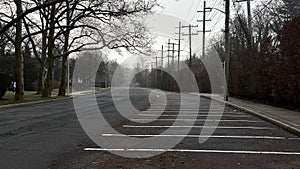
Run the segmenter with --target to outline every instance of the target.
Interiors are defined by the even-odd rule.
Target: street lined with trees
[[[251,0],[221,0],[203,1],[165,0],[166,4],[172,6],[175,16],[169,16],[171,12],[160,6],[161,0],[0,0],[0,157],[1,168],[102,168],[221,168],[225,169],[240,168],[246,169],[261,168],[300,168],[300,70],[300,2],[293,0],[262,0],[253,6]],[[185,19],[180,16],[182,12],[187,12]],[[193,18],[187,23],[190,13]],[[220,23],[224,18],[225,28]],[[7,87],[12,91],[5,94]],[[163,9],[160,14],[156,9]],[[220,31],[213,30],[219,26]]]
[[[122,47],[131,52],[146,53],[150,48],[152,39],[143,18],[152,13],[154,8],[159,5],[153,0],[145,2],[135,1],[98,1],[56,0],[44,2],[33,0],[3,0],[1,4],[0,20],[1,46],[1,71],[5,70],[7,74],[11,74],[17,83],[15,100],[23,100],[24,89],[36,89],[38,94],[42,94],[43,97],[50,97],[53,87],[58,88],[58,96],[65,96],[67,92],[68,72],[68,61],[70,57],[74,57],[81,51],[100,50],[105,48],[118,50]],[[230,55],[229,94],[233,96],[265,102],[272,104],[298,109],[298,105],[300,101],[299,90],[299,30],[299,2],[291,0],[281,0],[279,1],[263,1],[253,8],[252,18],[248,18],[240,3],[234,3],[236,10],[230,22]],[[139,75],[137,82],[145,87],[158,87],[165,90],[176,90],[176,83],[170,85],[170,76],[159,71],[150,69]],[[187,60],[187,65],[193,60],[192,68],[198,82],[200,91],[209,92],[210,86],[205,67],[197,59],[203,57],[195,55],[192,59]],[[206,51],[213,50],[217,51],[221,60],[225,62],[225,40],[223,35],[211,39],[211,45]],[[144,68],[146,65],[138,65],[136,69]]]
[[[59,90],[58,96],[62,96],[66,95],[67,78],[67,68],[68,58],[75,53],[86,50],[117,49],[124,48],[129,51],[143,51],[149,47],[151,39],[149,36],[145,36],[148,30],[143,22],[142,18],[151,13],[158,4],[155,0],[151,0],[146,2],[137,0],[129,1],[94,1],[62,0],[40,1],[32,0],[6,0],[1,1],[0,24],[0,34],[5,43],[1,45],[2,54],[12,53],[15,57],[15,72],[8,72],[13,74],[17,85],[15,100],[22,100],[24,95],[24,57],[22,53],[26,44],[32,51],[38,63],[38,87],[37,91],[44,97],[51,97],[53,81],[53,75],[55,64],[55,60],[61,59],[61,70]]]

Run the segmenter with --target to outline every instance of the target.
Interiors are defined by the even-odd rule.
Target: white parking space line
[[[223,138],[240,139],[267,139],[278,140],[282,140],[291,139],[289,138],[281,137],[263,136],[240,136],[216,135],[207,136],[205,135],[132,135],[114,134],[102,134],[103,137],[177,137],[194,138]]]
[[[268,151],[238,151],[220,150],[202,150],[176,149],[112,149],[94,148],[86,148],[83,150],[88,151],[100,151],[119,152],[175,152],[194,153],[211,153],[230,154],[249,154],[268,155],[300,155],[300,152],[286,152],[280,151],[276,152]]]
[[[182,111],[183,113],[188,114],[206,114],[210,113],[208,114],[220,115],[224,114],[229,115],[244,115],[244,113],[241,113],[229,112],[230,113],[226,112],[222,113],[224,112],[196,112],[186,111]],[[179,113],[179,111],[143,111],[140,113],[144,114],[149,113],[153,114],[157,114],[162,112],[170,114],[173,113]]]
[[[150,122],[155,121],[159,121],[164,122],[164,121],[168,122],[169,121],[184,121],[191,122],[189,121],[202,122],[207,122],[205,121],[210,122],[239,122],[256,123],[266,123],[263,121],[259,121],[243,120],[217,120],[201,119],[195,119],[197,120],[191,119],[179,119],[173,118],[175,119],[130,119],[133,121],[140,121],[145,122],[149,121]]]
[[[124,128],[209,128],[226,129],[245,129],[262,130],[272,130],[277,128],[265,127],[257,127],[241,126],[141,126],[127,125],[123,125]]]
[[[178,110],[185,111],[197,111],[197,112],[201,111],[199,112],[204,111],[208,111],[206,112],[211,111],[223,111],[223,109],[219,108],[221,109],[208,109],[210,108],[204,109],[183,109],[185,108],[181,109],[180,108],[176,109],[170,109],[166,108],[166,109],[161,108],[155,109],[156,108],[147,109],[150,111],[180,111]]]
[[[288,140],[300,140],[299,136],[298,138],[288,138]]]
[[[222,115],[224,114],[216,115],[200,115],[196,114],[194,115],[188,114],[186,115],[160,115],[160,117],[208,117],[206,116],[211,117],[252,117],[248,115]],[[152,114],[137,114],[140,116],[147,116],[145,117],[149,116],[149,117],[153,116],[155,117],[159,115],[158,113],[158,115]]]
[[[216,109],[218,108],[211,108],[213,109],[207,108],[203,109],[199,108],[201,109],[194,109],[178,108],[170,108],[172,109],[168,108],[154,108],[152,107],[147,110],[158,111],[163,111],[161,110],[166,111],[176,111],[180,110],[185,111],[209,111],[207,110],[216,111],[221,111],[225,109],[220,108]]]

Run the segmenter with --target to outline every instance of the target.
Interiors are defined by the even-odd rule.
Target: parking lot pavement
[[[174,147],[170,148],[164,148],[163,144],[159,144],[149,147],[132,146],[138,148],[131,148],[117,147],[116,149],[113,142],[110,148],[102,148],[92,144],[85,146],[80,158],[90,162],[88,166],[93,168],[300,168],[300,138],[270,123],[246,113],[227,107],[222,112],[223,106],[221,103],[207,99],[201,98],[199,109],[190,109],[187,107],[183,108],[180,114],[180,99],[179,94],[172,94],[168,96],[168,102],[165,109],[158,99],[152,107],[139,113],[132,120],[126,120],[119,125],[115,127],[120,133],[101,133],[102,137],[109,138],[122,139],[127,136],[137,138],[144,138],[159,137],[164,142],[172,141],[178,138],[184,138],[181,142]],[[162,153],[162,154],[154,157],[139,159],[130,159],[114,155],[116,152],[125,154],[130,153],[140,154],[145,153],[153,154]],[[210,136],[210,129],[217,128]],[[191,128],[187,135],[185,135],[185,130]],[[204,139],[208,139],[203,143],[200,141]],[[185,102],[191,102],[190,99]],[[81,165],[77,163],[77,167]],[[168,130],[167,134],[164,133]]]
[[[282,169],[300,168],[300,158],[299,137],[257,117],[229,107],[224,108],[222,102],[210,102],[210,99],[201,98],[197,96],[200,103],[195,102],[196,98],[180,98],[180,94],[166,92],[167,102],[166,108],[164,104],[164,99],[160,98],[153,99],[152,106],[149,106],[149,89],[133,89],[130,99],[131,103],[142,112],[137,112],[126,119],[117,110],[115,106],[120,103],[127,103],[126,91],[120,89],[115,104],[109,91],[97,94],[96,99],[98,103],[91,103],[88,98],[81,107],[88,112],[88,115],[97,114],[92,107],[97,105],[108,124],[102,127],[112,126],[117,132],[97,131],[96,136],[109,141],[107,146],[99,146],[89,139],[78,121],[71,99],[8,108],[0,110],[1,139],[0,143],[1,153],[0,159],[2,168],[45,168],[49,169],[64,168],[144,168],[148,169],[155,168],[220,168],[225,169],[240,168],[244,169],[263,168],[278,168]],[[157,138],[147,146],[141,142],[130,142],[134,138]],[[126,158],[114,154],[133,155],[142,157],[148,154],[149,158]],[[129,140],[125,146],[117,146],[120,141]],[[174,146],[165,146],[166,143],[175,143]]]

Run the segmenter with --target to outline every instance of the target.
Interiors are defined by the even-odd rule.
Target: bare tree
[[[18,77],[21,77],[22,67],[22,56],[18,50],[22,49],[21,42],[28,38],[31,43],[35,57],[39,60],[40,65],[38,85],[38,94],[42,91],[43,97],[51,97],[54,59],[62,57],[61,86],[60,84],[59,95],[65,95],[66,87],[66,79],[67,59],[70,54],[81,51],[107,48],[119,50],[121,47],[131,52],[136,51],[143,52],[149,48],[151,44],[151,37],[147,35],[147,28],[143,22],[142,17],[150,13],[155,6],[157,6],[156,0],[142,1],[135,0],[127,1],[123,0],[119,1],[90,1],[68,0],[54,0],[42,2],[37,0],[29,0],[25,1],[14,1],[18,10],[9,16],[4,13],[1,13],[6,19],[1,18],[1,25],[0,34],[7,34],[7,30],[14,27],[16,23],[16,33],[15,40],[8,36],[12,42],[17,41],[14,43],[16,50],[16,64]],[[5,3],[9,10],[15,8],[9,4],[10,0]],[[48,70],[43,84],[44,70]],[[35,20],[36,16],[40,16],[40,20]],[[23,79],[18,79],[20,85]],[[22,28],[22,24],[24,24],[25,31]],[[26,31],[26,35],[21,35]],[[20,94],[22,100],[22,93],[18,93]],[[20,97],[16,95],[17,100]],[[20,86],[20,90],[23,90]]]
[[[59,95],[65,95],[66,87],[66,83],[67,57],[73,52],[87,50],[102,49],[106,47],[110,49],[115,49],[124,48],[130,51],[136,51],[142,52],[142,50],[151,45],[150,41],[150,37],[144,36],[147,34],[147,30],[140,17],[141,15],[149,13],[156,4],[155,1],[147,3],[141,3],[138,1],[127,2],[123,1],[93,2],[89,4],[77,1],[70,3],[66,0],[66,29],[63,30],[64,47],[62,55],[61,53],[62,58],[61,85],[60,83]],[[77,36],[70,36],[71,31]],[[78,6],[82,6],[80,10],[77,10]],[[106,8],[102,7],[106,5]],[[86,47],[91,46],[93,47]]]
[[[7,31],[0,35],[4,34],[9,41],[13,44],[15,53],[15,61],[16,67],[15,71],[16,81],[16,87],[15,100],[22,100],[24,97],[24,89],[23,66],[22,45],[22,21],[18,19],[15,23],[15,33],[11,35],[9,35]],[[8,23],[8,20],[14,18],[16,15],[16,17],[20,17],[21,16],[23,12],[22,5],[22,1],[20,0],[16,0],[12,1],[5,1],[0,5],[3,5],[5,9],[2,10],[6,11],[1,13],[1,23],[0,25],[3,30],[3,23]],[[13,5],[8,4],[13,2]]]

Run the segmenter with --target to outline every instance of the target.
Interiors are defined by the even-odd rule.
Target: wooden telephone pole
[[[212,21],[209,19],[208,21],[206,18],[206,14],[207,12],[211,12],[212,10],[212,8],[210,8],[206,7],[206,1],[204,1],[204,6],[203,11],[196,11],[202,13],[203,13],[203,20],[196,20],[199,22],[203,22],[203,28],[202,28],[203,30],[199,32],[202,32],[203,34],[203,43],[202,56],[204,59],[205,55],[205,39],[206,35],[205,37],[206,32],[211,32],[211,30],[206,30],[206,22]]]
[[[238,2],[236,3],[244,2],[246,1],[247,3],[247,11],[248,17],[247,15],[248,19],[247,17],[248,21],[248,36],[249,40],[248,38],[249,47],[251,51],[251,54],[253,54],[253,45],[254,47],[253,40],[253,34],[252,19],[251,6],[251,2],[250,0],[239,0],[235,2]]]
[[[180,21],[179,23],[179,27],[176,27],[177,30],[178,28],[178,33],[174,33],[177,34],[178,34],[179,38],[178,36],[178,39],[174,39],[178,41],[178,69],[177,67],[179,73],[180,67],[180,61],[181,47],[181,40],[182,40],[184,39],[181,39],[182,33],[182,25]]]
[[[164,45],[162,45],[161,54],[161,67],[163,70],[164,64],[163,66],[164,60],[163,62],[164,56]]]
[[[189,42],[190,54],[189,67],[192,68],[192,36],[194,36],[198,35],[198,31],[197,33],[192,33],[192,28],[196,28],[199,26],[197,25],[191,25],[191,24],[188,26],[182,26],[182,28],[189,28],[189,33],[187,34],[183,34],[183,36],[189,36]]]
[[[224,100],[227,101],[228,101],[229,93],[229,89],[228,91],[229,85],[229,73],[230,52],[229,50],[230,44],[229,38],[230,34],[230,0],[226,0],[225,11],[226,16],[225,19],[225,65],[226,83],[226,87],[224,87]]]
[[[168,50],[168,53],[171,52],[172,52],[172,57],[171,55],[172,59],[172,65],[171,70],[172,72],[174,68],[174,64],[175,52],[175,45],[178,45],[174,43],[169,42],[171,41],[169,39],[168,46],[170,46],[171,45],[172,47],[173,48]],[[173,91],[173,79],[174,78],[170,77],[170,91]]]

